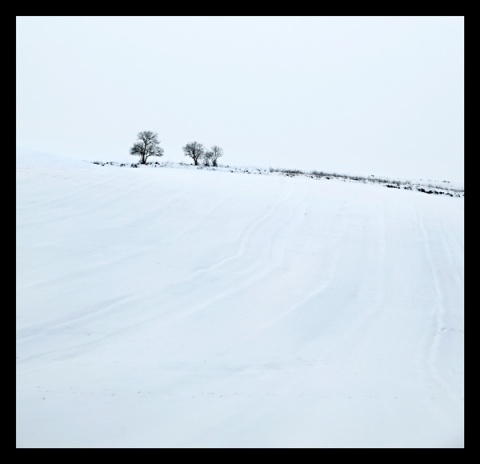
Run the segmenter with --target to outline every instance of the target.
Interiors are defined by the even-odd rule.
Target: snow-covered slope
[[[17,156],[17,275],[17,447],[464,447],[464,199],[370,185],[277,176],[253,176],[189,169],[128,169],[18,151]]]

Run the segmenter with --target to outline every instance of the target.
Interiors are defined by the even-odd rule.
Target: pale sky
[[[295,16],[186,17],[170,16],[80,17],[16,16],[16,142],[18,147],[90,160],[115,161],[136,161],[128,152],[140,130],[156,131],[166,155],[158,161],[191,161],[183,156],[182,146],[192,141],[223,147],[225,155],[219,162],[236,166],[281,167],[322,170],[329,172],[420,179],[464,181],[464,18],[460,16],[311,17]]]

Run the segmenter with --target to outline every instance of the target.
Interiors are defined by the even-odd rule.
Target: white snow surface
[[[16,438],[17,448],[144,448],[315,448],[464,447],[464,198],[432,195],[366,184],[283,176],[258,176],[198,169],[104,167],[80,160],[24,151],[17,151],[16,178]]]

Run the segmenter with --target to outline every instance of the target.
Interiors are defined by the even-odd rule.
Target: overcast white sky
[[[16,139],[18,147],[93,160],[136,160],[127,153],[141,130],[157,131],[166,155],[161,160],[184,161],[182,146],[195,140],[207,146],[215,144],[224,148],[223,164],[327,170],[339,173],[369,174],[418,179],[464,181],[464,17],[253,17],[34,17],[19,17],[16,21]]]

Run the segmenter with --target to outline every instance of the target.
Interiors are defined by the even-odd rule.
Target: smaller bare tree
[[[163,156],[164,152],[163,148],[160,147],[160,142],[158,139],[158,134],[151,131],[142,131],[137,134],[137,138],[139,141],[134,143],[130,150],[130,155],[140,156],[140,164],[147,164],[147,159],[151,156],[156,156],[160,157]]]
[[[219,158],[223,156],[223,152],[222,148],[219,147],[215,145],[211,147],[210,155],[210,159],[212,163],[212,166],[216,167],[218,166],[217,162],[218,158]]]
[[[203,162],[204,166],[210,166],[210,161],[212,157],[213,153],[210,151],[206,151],[203,156]]]
[[[187,144],[183,147],[182,148],[184,152],[185,156],[191,157],[194,162],[194,165],[198,165],[199,160],[203,158],[205,151],[203,145],[195,141]]]

